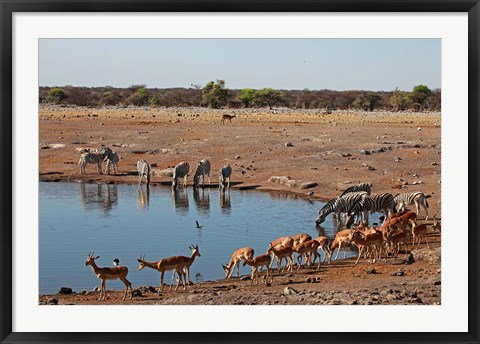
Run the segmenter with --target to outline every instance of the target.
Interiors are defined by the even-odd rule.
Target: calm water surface
[[[159,272],[149,269],[138,271],[137,258],[143,254],[148,261],[155,261],[168,256],[181,255],[190,256],[189,244],[198,244],[201,255],[192,265],[190,273],[193,282],[225,278],[221,263],[226,264],[235,249],[246,246],[254,247],[255,255],[264,253],[270,241],[277,237],[305,232],[314,237],[320,235],[334,236],[335,230],[330,215],[322,228],[316,228],[314,222],[322,203],[289,198],[275,194],[252,191],[235,191],[220,192],[216,189],[206,189],[195,192],[190,188],[173,193],[169,187],[150,187],[148,192],[145,185],[119,185],[51,182],[40,184],[39,202],[40,244],[39,294],[57,293],[61,286],[68,286],[79,292],[85,288],[89,290],[100,284],[90,267],[85,267],[84,263],[90,250],[101,257],[97,261],[98,266],[113,266],[112,260],[118,256],[121,265],[129,267],[128,278],[134,287],[142,285],[159,286]],[[118,281],[107,281],[107,289],[122,289],[124,284]],[[250,273],[250,267],[241,267],[240,273]],[[171,271],[165,275],[165,282],[170,283]],[[204,228],[197,229],[195,223],[196,219]]]

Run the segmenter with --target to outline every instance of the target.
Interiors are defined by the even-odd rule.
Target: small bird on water
[[[117,258],[116,257],[113,261],[114,266],[119,266],[119,259]]]
[[[198,221],[196,219],[196,227],[197,229],[201,229],[203,226],[204,225],[200,225]]]

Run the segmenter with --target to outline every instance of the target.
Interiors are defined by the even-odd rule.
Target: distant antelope
[[[120,279],[126,287],[123,299],[125,301],[128,290],[130,290],[130,300],[133,295],[132,291],[131,284],[126,277],[128,273],[128,268],[125,266],[105,267],[101,268],[96,265],[95,260],[101,257],[99,256],[94,257],[93,253],[89,253],[88,257],[85,263],[85,267],[86,266],[90,265],[97,277],[102,280],[100,292],[100,296],[98,300],[106,300],[106,281],[107,279],[111,280]]]
[[[232,118],[236,118],[236,115],[231,115],[223,114],[222,116],[222,120],[221,120],[223,125],[225,124],[225,120],[227,120],[232,124],[231,120]]]

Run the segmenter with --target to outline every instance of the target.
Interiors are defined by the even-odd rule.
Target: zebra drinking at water
[[[106,166],[105,173],[108,174],[109,174],[110,170],[110,165],[113,165],[114,174],[117,175],[118,171],[118,165],[119,157],[117,153],[116,152],[112,152],[111,154],[106,156],[104,160],[106,160]]]
[[[137,169],[139,176],[139,184],[141,184],[143,177],[145,177],[147,185],[148,186],[150,182],[150,167],[148,163],[144,159],[140,159],[137,163]]]
[[[222,167],[222,168],[219,172],[219,188],[220,188],[224,189],[226,185],[228,189],[230,186],[230,178],[232,171],[230,164],[225,165],[227,166]]]
[[[204,187],[205,181],[204,183],[205,175],[209,176],[208,177],[209,183],[211,183],[210,177],[210,173],[211,165],[208,159],[202,159],[198,164],[193,180],[193,184],[194,188],[197,188],[199,184],[200,177],[202,177],[202,186]]]
[[[175,189],[178,187],[179,180],[180,178],[184,178],[184,187],[188,186],[187,185],[187,179],[189,170],[189,166],[188,162],[183,161],[176,165],[174,169],[173,177],[172,188]]]
[[[348,211],[346,224],[348,224],[351,216],[363,214],[363,221],[368,222],[368,217],[369,213],[380,211],[384,212],[386,219],[394,212],[394,206],[395,204],[393,195],[390,193],[381,193],[383,194],[371,195],[366,195],[360,200],[354,204],[352,206]]]
[[[97,153],[92,153],[88,152],[82,153],[82,154],[79,160],[78,164],[80,167],[80,171],[82,175],[86,175],[85,168],[88,163],[89,164],[97,164],[97,169],[99,174],[102,174],[102,163],[105,157],[111,155],[112,153],[111,149],[107,147],[100,149]]]
[[[340,215],[347,212],[354,204],[362,199],[368,193],[364,191],[356,192],[346,194],[333,199],[326,203],[324,207],[320,210],[318,216],[316,220],[316,225],[323,223],[328,215],[333,212],[335,213],[338,219],[340,219]]]
[[[397,194],[394,198],[396,205],[396,211],[400,211],[404,210],[406,205],[411,205],[415,204],[416,208],[416,213],[418,217],[419,214],[421,204],[426,213],[426,220],[430,219],[429,218],[428,209],[429,206],[427,200],[427,196],[423,192],[417,191],[412,192],[404,193]]]
[[[340,195],[342,196],[348,193],[355,192],[365,191],[366,192],[370,195],[371,193],[371,186],[373,186],[369,183],[360,183],[362,184],[355,185],[348,188]]]

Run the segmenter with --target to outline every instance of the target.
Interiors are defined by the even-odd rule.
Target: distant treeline
[[[224,80],[210,81],[206,86],[192,85],[192,88],[148,88],[144,85],[133,85],[127,88],[101,87],[76,87],[72,86],[52,87],[39,87],[39,103],[46,103],[96,107],[101,106],[125,106],[178,107],[197,106],[215,108],[221,108],[282,107],[302,109],[322,109],[327,112],[334,110],[356,109],[365,111],[382,110],[402,111],[406,110],[417,111],[439,111],[441,107],[441,90],[437,89],[432,90],[424,85],[415,86],[411,92],[399,91],[363,91],[359,90],[345,91],[323,90],[278,90],[270,88],[257,89],[226,89]]]

